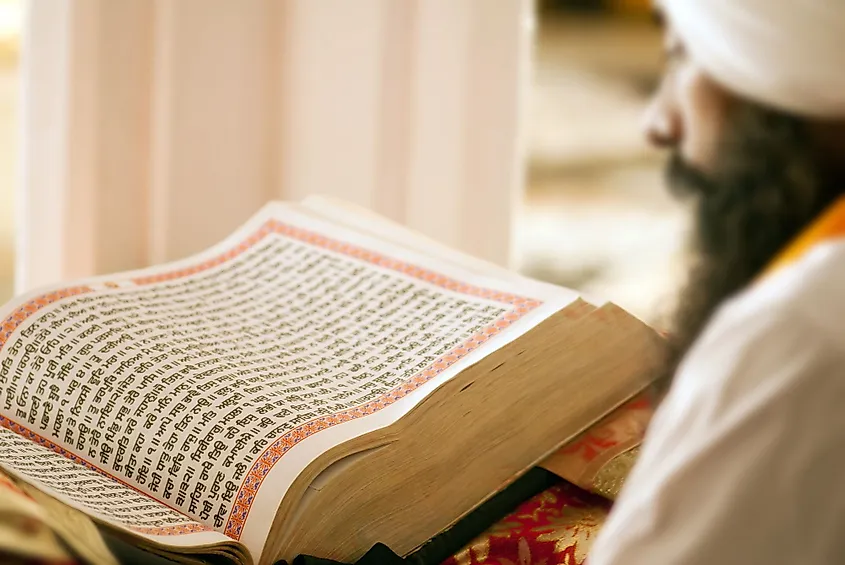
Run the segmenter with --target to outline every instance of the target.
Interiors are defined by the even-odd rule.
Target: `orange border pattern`
[[[3,320],[0,332],[0,350],[4,345],[16,328],[32,314],[44,307],[64,298],[74,296],[92,291],[91,287],[83,286],[78,286],[60,290],[44,295],[37,297],[22,305]]]
[[[224,530],[226,536],[239,540],[248,515],[263,480],[281,457],[295,445],[314,434],[335,425],[375,413],[411,393],[533,310],[542,305],[541,301],[470,285],[408,263],[402,262],[356,246],[274,220],[269,220],[253,234],[228,251],[199,264],[167,273],[133,278],[132,282],[138,285],[158,283],[194,275],[225,263],[244,253],[271,233],[280,235],[401,273],[448,290],[511,305],[511,309],[494,322],[436,361],[408,381],[367,404],[328,416],[318,418],[297,427],[274,441],[258,458],[243,480]],[[4,331],[0,333],[0,348],[19,324],[38,309],[59,299],[91,291],[90,287],[74,287],[49,294],[29,302],[10,315],[2,324]],[[137,489],[12,421],[0,416],[0,424],[81,464],[136,490]],[[209,527],[198,524],[161,528],[136,528],[138,532],[159,535],[181,535],[198,531],[210,531]]]

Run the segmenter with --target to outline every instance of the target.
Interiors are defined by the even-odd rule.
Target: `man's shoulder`
[[[591,555],[596,556],[596,563],[626,563],[633,551],[643,559],[635,562],[736,563],[776,562],[792,548],[790,533],[809,540],[817,550],[810,562],[840,562],[826,557],[841,554],[841,538],[829,533],[840,532],[845,521],[845,497],[829,488],[845,471],[845,459],[840,454],[845,432],[845,412],[840,408],[845,389],[840,369],[845,363],[843,339],[845,324],[845,245],[821,249],[751,288],[722,306],[681,365],[675,382],[651,423],[638,461]],[[775,499],[791,511],[767,512]]]
[[[817,338],[823,333],[825,340],[834,340],[845,348],[845,239],[820,246],[792,265],[772,274],[726,303],[717,316],[726,321],[742,322],[752,319],[761,319],[766,321],[761,330],[776,330],[777,326],[798,325],[810,333],[810,337]]]
[[[818,249],[799,262],[761,281],[722,305],[691,350],[680,369],[678,379],[701,392],[715,392],[725,388],[748,393],[777,376],[783,383],[799,381],[818,390],[832,385],[826,367],[839,366],[845,357],[845,242]]]

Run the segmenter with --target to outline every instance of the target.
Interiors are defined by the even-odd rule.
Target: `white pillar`
[[[512,211],[521,187],[521,109],[528,59],[530,0],[238,0],[32,0],[24,53],[24,142],[18,240],[18,290],[75,277],[134,268],[186,256],[219,240],[269,199],[298,199],[311,194],[328,194],[362,205],[458,248],[504,265],[510,260]]]

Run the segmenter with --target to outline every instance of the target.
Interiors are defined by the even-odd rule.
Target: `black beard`
[[[669,359],[664,374],[663,389],[669,385],[680,361],[721,303],[749,285],[790,241],[845,190],[845,186],[833,181],[820,164],[811,140],[809,124],[803,119],[747,103],[740,103],[719,148],[716,165],[709,175],[689,165],[676,155],[671,159],[667,173],[671,191],[680,197],[692,199],[694,219],[693,252],[696,257],[674,318]]]

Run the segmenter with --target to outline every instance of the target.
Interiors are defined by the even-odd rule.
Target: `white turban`
[[[668,21],[681,39],[688,53],[712,79],[729,90],[750,100],[805,116],[821,118],[845,118],[845,0],[658,0]]]

